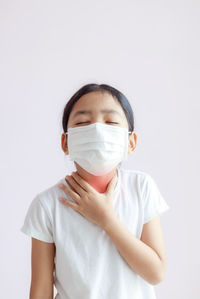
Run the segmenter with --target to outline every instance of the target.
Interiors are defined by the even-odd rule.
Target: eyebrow
[[[92,114],[92,111],[88,110],[80,110],[76,112],[73,117],[74,118],[79,115]],[[102,113],[108,113],[117,114],[121,116],[119,112],[115,110],[111,109],[106,109],[99,111]]]

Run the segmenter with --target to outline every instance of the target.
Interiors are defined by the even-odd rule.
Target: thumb
[[[116,172],[114,176],[109,183],[107,188],[106,193],[110,193],[113,192],[117,182],[117,175]]]

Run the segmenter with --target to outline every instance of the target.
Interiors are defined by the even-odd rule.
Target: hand
[[[117,181],[117,175],[115,175],[108,185],[107,189],[105,193],[100,193],[98,192],[80,176],[77,172],[73,172],[71,176],[66,177],[67,181],[70,186],[70,188],[64,185],[59,185],[60,188],[73,199],[77,203],[74,203],[64,198],[59,198],[60,201],[69,206],[84,216],[89,220],[94,223],[102,227],[103,227],[108,220],[113,216],[116,216],[112,205],[114,189],[116,185]]]

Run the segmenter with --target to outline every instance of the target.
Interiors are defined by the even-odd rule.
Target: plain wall
[[[138,135],[138,144],[134,153],[124,165],[125,168],[142,170],[152,175],[171,210],[161,216],[167,255],[167,270],[165,280],[155,287],[157,299],[200,299],[200,289],[199,276],[200,258],[199,229],[200,225],[199,214],[200,205],[199,186],[200,147],[199,136],[200,92],[199,84],[200,66],[200,20],[200,1],[130,1],[126,0],[76,1],[28,1],[0,0],[0,33],[1,37],[0,58],[1,99],[0,116],[1,149],[0,162],[1,205],[0,216],[1,244],[0,248],[1,258],[0,277],[2,298],[28,298],[30,283],[31,268],[30,261],[31,240],[20,231],[28,206],[37,193],[49,187],[67,174],[70,168],[61,148],[61,119],[64,106],[71,96],[83,85],[89,83],[104,83],[112,85],[124,93],[131,103],[135,117],[135,130]]]

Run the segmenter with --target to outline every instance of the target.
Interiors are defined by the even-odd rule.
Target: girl
[[[30,205],[21,231],[32,237],[32,275],[30,291],[30,299],[52,299],[54,295],[54,284],[57,290],[56,299],[156,299],[154,286],[164,280],[166,268],[166,257],[163,236],[160,221],[160,214],[166,211],[170,208],[161,194],[153,178],[146,172],[123,168],[120,163],[135,151],[138,136],[134,130],[134,121],[133,112],[129,102],[125,96],[115,88],[105,84],[87,84],[78,90],[72,97],[65,106],[62,120],[63,132],[61,139],[62,150],[74,162],[76,170],[49,188],[37,194]]]

